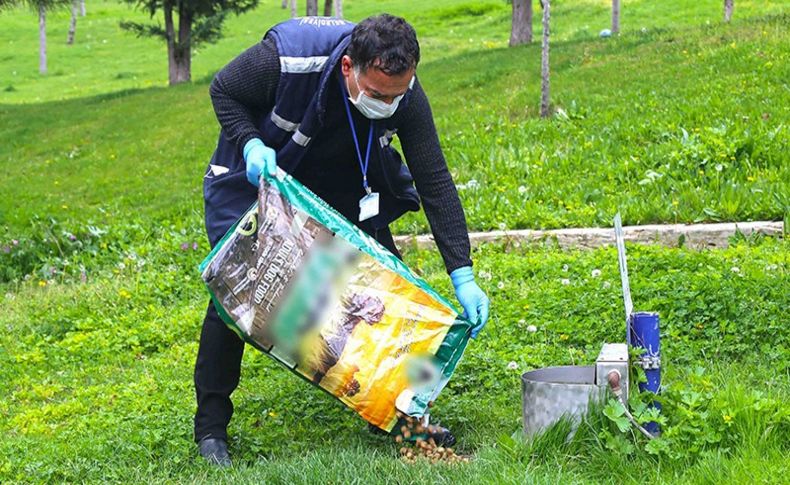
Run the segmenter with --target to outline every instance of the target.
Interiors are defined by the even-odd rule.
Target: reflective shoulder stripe
[[[285,131],[292,132],[296,131],[299,127],[299,123],[292,122],[285,119],[280,116],[273,110],[270,117],[272,122],[279,128]]]
[[[280,56],[281,72],[288,73],[305,73],[318,72],[322,71],[324,66],[328,60],[328,56],[295,57]]]
[[[306,147],[309,143],[311,139],[312,138],[305,136],[302,132],[297,129],[293,135],[292,137],[293,141],[301,146]]]

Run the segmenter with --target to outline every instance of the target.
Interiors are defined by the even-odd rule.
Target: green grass
[[[436,416],[460,435],[460,450],[475,456],[470,466],[402,465],[391,441],[369,435],[352,412],[248,349],[231,430],[235,469],[225,472],[211,469],[196,459],[191,437],[193,405],[192,370],[207,297],[195,267],[208,250],[202,226],[202,175],[219,133],[207,92],[210,75],[286,14],[269,0],[255,11],[229,21],[225,40],[196,52],[192,84],[167,89],[164,46],[120,32],[117,21],[144,17],[115,3],[88,3],[89,16],[79,20],[76,46],[64,46],[67,14],[50,15],[50,76],[37,75],[35,16],[29,11],[0,12],[4,35],[0,42],[0,365],[0,482],[120,481],[172,482],[499,483],[678,483],[782,482],[790,470],[790,334],[786,331],[790,297],[789,248],[787,241],[739,236],[729,250],[705,251],[628,246],[636,308],[660,312],[663,338],[665,433],[659,446],[627,433],[597,411],[569,443],[561,425],[539,440],[525,443],[513,436],[520,428],[519,372],[540,366],[591,363],[603,342],[622,340],[622,304],[614,249],[563,252],[552,245],[486,245],[473,253],[479,282],[493,300],[492,321],[471,347],[437,405]],[[381,10],[405,15],[418,29],[425,56],[419,74],[431,98],[442,141],[472,229],[608,225],[618,209],[627,223],[786,218],[790,207],[790,62],[790,18],[782,2],[737,2],[734,23],[722,26],[720,2],[680,0],[624,2],[622,37],[601,41],[596,34],[608,24],[608,1],[560,1],[553,10],[552,87],[556,116],[549,121],[538,120],[539,45],[507,49],[509,7],[503,2],[346,1],[346,12],[353,20]],[[445,296],[453,293],[437,253],[406,248],[407,262]],[[427,232],[423,215],[410,215],[395,225],[400,233]]]
[[[147,21],[148,16],[123,4],[101,0],[87,6],[88,16],[78,17],[76,43],[71,46],[66,45],[70,11],[60,10],[48,13],[49,75],[42,78],[38,73],[38,34],[36,12],[23,9],[0,12],[4,28],[0,48],[0,103],[30,103],[86,96],[134,88],[163,87],[167,84],[166,51],[164,43],[153,39],[140,39],[119,29],[119,20]],[[357,1],[345,1],[344,10],[347,19],[358,20],[374,13],[387,12],[406,16],[417,28],[425,54],[424,59],[429,62],[458,53],[505,46],[509,37],[510,7],[503,1],[460,2],[452,0],[435,0],[431,2],[405,2],[401,0]],[[211,75],[241,51],[261,38],[268,27],[290,15],[275,0],[264,0],[254,12],[228,20],[223,40],[217,44],[197,47],[193,61],[193,79],[203,79]],[[634,32],[644,27],[650,29],[720,23],[723,8],[715,2],[671,1],[658,6],[655,1],[630,1],[623,9],[621,25],[624,32]],[[610,2],[606,0],[575,0],[554,5],[553,37],[558,40],[588,40],[595,37],[599,30],[608,26]],[[782,0],[755,1],[740,1],[734,19],[782,12]],[[540,10],[536,7],[535,28],[539,36]]]
[[[419,72],[430,96],[450,168],[459,186],[471,229],[540,228],[607,225],[619,208],[627,224],[732,220],[781,219],[790,206],[790,147],[788,69],[789,18],[785,15],[744,18],[749,13],[777,12],[779,3],[739,5],[737,20],[731,25],[694,26],[691,22],[717,18],[718,8],[705,18],[698,2],[678,1],[660,11],[683,13],[684,22],[666,23],[653,2],[634,3],[623,37],[603,41],[581,28],[606,14],[602,4],[568,3],[567,22],[557,7],[558,39],[553,49],[553,101],[564,113],[547,122],[537,119],[539,45],[507,50],[507,8],[492,2],[490,7],[449,7],[450,3],[410,8],[408,15],[421,31],[426,55]],[[106,36],[128,45],[121,57],[108,47],[107,57],[81,57],[63,52],[91,95],[71,94],[56,76],[20,81],[17,91],[2,94],[9,103],[30,102],[47,94],[49,100],[34,104],[0,104],[0,167],[3,171],[0,221],[12,236],[29,231],[28,222],[34,215],[93,222],[125,217],[129,207],[155,221],[159,214],[199,221],[201,177],[215,144],[218,128],[207,94],[208,75],[261,35],[262,27],[247,35],[242,24],[260,23],[260,15],[280,18],[284,14],[270,5],[230,23],[227,39],[200,52],[195,62],[195,84],[171,88],[145,86],[128,79],[113,81],[121,67],[151,70],[141,78],[165,77],[164,53],[111,27],[120,6],[97,4],[96,9],[108,9],[97,29],[107,28]],[[398,232],[428,232],[422,215],[410,215],[395,225]],[[384,7],[403,14],[404,5],[395,3],[359,6],[362,15]],[[7,61],[19,65],[23,49],[7,47]],[[14,24],[31,20],[20,13],[4,13]]]
[[[672,391],[665,397],[665,407],[684,406],[683,392],[701,392],[705,405],[668,413],[677,440],[693,439],[695,425],[715,438],[725,412],[734,416],[733,428],[695,453],[682,450],[682,458],[648,455],[641,442],[626,456],[609,449],[600,434],[612,427],[599,415],[593,415],[589,428],[569,445],[550,436],[528,446],[509,438],[520,426],[519,372],[540,366],[588,363],[594,359],[602,342],[622,339],[622,314],[614,249],[565,252],[543,247],[486,246],[475,254],[484,288],[494,300],[494,317],[483,335],[471,345],[454,378],[438,402],[435,416],[460,434],[460,449],[476,457],[472,465],[454,468],[421,466],[410,468],[399,463],[392,443],[367,434],[361,421],[346,408],[250,349],[244,357],[242,384],[234,397],[237,411],[231,426],[231,448],[240,466],[224,475],[210,470],[195,459],[190,439],[193,398],[191,375],[206,295],[193,269],[205,251],[179,251],[178,242],[193,235],[174,226],[126,248],[126,256],[115,254],[117,263],[89,271],[85,282],[53,279],[43,287],[34,279],[13,284],[4,295],[0,361],[0,382],[5,383],[0,405],[0,481],[169,480],[183,482],[208,480],[371,482],[385,476],[392,481],[458,480],[519,482],[525,476],[541,483],[561,481],[609,481],[615,469],[628,482],[648,477],[661,482],[696,481],[752,476],[770,481],[789,470],[779,456],[789,451],[790,344],[784,311],[790,304],[787,243],[768,240],[741,243],[727,250],[706,252],[629,246],[634,295],[638,309],[658,310],[662,317],[664,381]],[[437,254],[409,250],[406,260],[443,293],[450,291]],[[697,365],[710,367],[704,376],[693,374]],[[511,360],[519,365],[518,373],[507,369]],[[616,460],[627,460],[630,465],[621,470]],[[592,269],[601,269],[601,277],[591,277]]]

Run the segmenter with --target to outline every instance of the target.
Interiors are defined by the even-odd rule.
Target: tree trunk
[[[162,7],[165,17],[165,32],[167,35],[167,73],[168,81],[171,86],[190,80],[190,64],[191,58],[189,50],[189,44],[192,26],[192,19],[187,15],[179,15],[178,20],[178,33],[173,23],[173,6],[172,2],[166,2]]]
[[[86,16],[86,11],[85,0],[80,0],[80,12],[82,17]]]
[[[166,40],[168,56],[168,66],[169,84],[174,84],[174,79],[176,79],[175,64],[175,31],[173,23],[172,10],[173,6],[170,1],[165,1],[162,6],[165,23]]]
[[[309,16],[315,16],[318,14],[318,10],[317,1],[319,0],[306,0],[306,15]]]
[[[511,34],[509,44],[511,47],[532,42],[533,33],[532,32],[532,0],[512,0],[512,21]]]
[[[179,30],[176,34],[173,18],[173,2],[167,1],[163,5],[168,54],[168,66],[169,84],[173,85],[189,81],[191,73],[190,65],[191,61],[190,43],[191,37],[191,14],[180,12],[179,19]]]
[[[331,17],[332,15],[332,10],[333,0],[325,0],[324,6],[324,10],[323,15],[327,17]]]
[[[178,39],[175,52],[176,68],[176,83],[171,82],[170,85],[191,81],[191,39],[192,13],[185,8],[187,2],[181,1],[179,4],[179,16]]]
[[[292,19],[298,16],[297,7],[297,0],[290,0],[291,15]]]
[[[281,7],[283,9],[289,8],[288,7],[288,0],[282,0]]]
[[[549,63],[550,9],[550,0],[542,0],[543,4],[543,20],[542,25],[543,29],[542,44],[541,80],[541,93],[540,116],[544,118],[550,116],[550,102]]]
[[[38,8],[39,18],[39,59],[40,63],[39,68],[40,74],[47,74],[46,30],[46,9],[43,4],[39,4]]]
[[[79,5],[78,4],[78,0],[72,0],[71,16],[68,33],[67,42],[68,45],[73,45],[74,41],[76,29],[77,17]]]
[[[732,17],[734,6],[734,0],[724,0],[724,21],[726,22],[730,22]]]
[[[620,0],[612,0],[612,17],[611,28],[612,34],[618,34],[620,27],[620,16],[621,4]]]
[[[334,0],[335,17],[339,18],[343,18],[343,15],[342,0]]]

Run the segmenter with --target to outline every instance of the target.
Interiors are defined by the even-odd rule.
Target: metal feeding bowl
[[[626,344],[604,344],[594,366],[565,366],[544,368],[526,372],[522,376],[523,428],[525,435],[533,435],[544,430],[566,416],[573,420],[575,428],[586,413],[591,401],[606,397],[607,375],[615,369],[622,376],[620,381],[626,396],[628,391],[628,352]]]

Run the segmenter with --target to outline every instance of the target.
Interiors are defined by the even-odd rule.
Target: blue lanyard
[[[363,187],[369,195],[371,190],[368,184],[367,175],[374,128],[372,119],[370,122],[370,126],[365,157],[363,161],[355,128],[355,124],[353,120],[347,96],[348,94],[345,87],[341,81],[341,89],[343,94],[343,98],[357,154],[360,166],[363,176]]]

